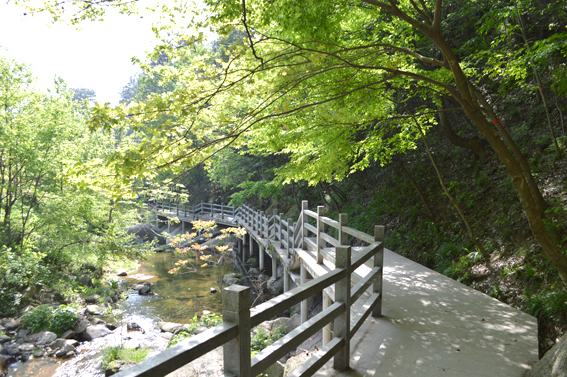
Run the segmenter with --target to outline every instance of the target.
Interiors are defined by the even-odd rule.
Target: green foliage
[[[21,321],[25,327],[31,331],[31,332],[36,333],[42,330],[48,329],[50,325],[52,314],[53,316],[53,308],[47,305],[43,305],[38,308],[27,312],[21,317]]]
[[[258,329],[251,338],[251,356],[253,356],[265,348],[269,346],[279,339],[286,335],[287,331],[286,326],[282,325],[276,329],[269,331],[262,328]]]
[[[28,311],[22,316],[21,320],[24,326],[25,327],[34,333],[36,333],[42,330],[47,330],[55,333],[59,336],[67,330],[75,326],[79,319],[78,313],[73,308],[63,305],[54,310],[51,306],[43,305],[36,309]]]
[[[63,305],[62,305],[53,312],[48,329],[53,332],[57,334],[58,336],[62,334],[67,330],[74,327],[77,323],[79,319],[78,313],[73,308]]]
[[[138,363],[146,359],[149,353],[150,349],[145,348],[137,349],[124,348],[121,344],[117,346],[111,346],[103,348],[102,353],[102,365],[104,368],[108,367],[111,362],[117,360],[121,360],[130,361]]]
[[[559,321],[565,319],[567,316],[567,291],[560,289],[550,289],[542,292],[528,299],[524,306],[526,312],[540,319],[551,319],[555,321]]]
[[[180,342],[192,336],[194,331],[197,327],[204,326],[208,328],[218,326],[216,325],[222,324],[222,316],[213,314],[206,314],[199,317],[195,315],[190,323],[185,330],[175,335],[168,343],[167,348],[174,346]]]

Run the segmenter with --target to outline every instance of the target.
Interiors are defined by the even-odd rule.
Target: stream
[[[179,257],[171,253],[156,253],[148,256],[148,260],[142,262],[140,267],[133,275],[120,279],[129,284],[147,281],[153,283],[152,289],[153,295],[141,296],[136,292],[129,292],[129,298],[119,304],[112,317],[99,317],[118,327],[112,334],[83,343],[77,347],[77,356],[69,360],[61,360],[53,358],[41,358],[13,364],[9,367],[8,376],[13,377],[42,376],[69,377],[73,376],[96,377],[104,376],[104,371],[101,367],[101,350],[105,347],[119,345],[127,341],[139,343],[141,347],[150,348],[149,358],[164,350],[168,342],[154,324],[161,321],[183,323],[189,323],[195,314],[201,315],[204,309],[219,315],[222,310],[222,297],[220,292],[211,295],[210,288],[217,287],[215,283],[226,274],[233,272],[231,261],[217,268],[199,268],[198,272],[171,275],[167,272],[173,268]],[[127,323],[135,323],[145,331],[128,331],[126,327]]]

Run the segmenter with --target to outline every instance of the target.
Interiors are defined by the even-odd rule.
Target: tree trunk
[[[438,107],[439,113],[439,117],[440,123],[447,137],[452,144],[459,147],[469,149],[474,153],[475,157],[480,159],[482,157],[483,149],[480,139],[476,137],[470,138],[462,138],[454,132],[450,125],[445,109],[442,99],[441,100],[441,106]]]

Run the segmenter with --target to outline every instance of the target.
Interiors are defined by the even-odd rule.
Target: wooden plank
[[[121,372],[114,375],[116,377],[159,377],[164,376],[222,345],[228,341],[236,337],[238,332],[236,324],[231,324],[223,323],[204,332],[187,339],[172,347]]]
[[[314,226],[310,224],[306,223],[304,223],[304,228],[313,233],[313,234],[317,234],[317,228]]]
[[[255,376],[263,371],[282,357],[291,351],[297,348],[300,344],[311,336],[346,310],[344,303],[335,303],[286,335],[254,356],[251,361],[252,367],[252,375]]]
[[[311,247],[312,250],[316,250],[317,245],[313,238],[304,238],[304,240],[308,248]]]
[[[356,229],[349,227],[343,227],[342,230],[346,233],[365,242],[370,243],[376,242],[375,241],[374,237]]]
[[[378,274],[382,268],[380,267],[374,267],[371,271],[358,282],[351,290],[351,299],[354,303],[364,292],[380,275]]]
[[[339,229],[339,222],[326,217],[321,217],[321,221],[326,224],[336,229]],[[344,230],[344,227],[343,228]]]
[[[346,275],[346,270],[342,269],[335,269],[323,275],[315,278],[309,282],[293,289],[274,298],[251,309],[251,327],[254,327],[280,313],[294,305],[308,298],[340,280]]]
[[[335,338],[324,347],[318,351],[299,367],[292,372],[288,377],[304,377],[311,376],[314,374],[344,346],[345,340],[342,338]]]
[[[378,250],[377,250],[382,242],[375,242],[360,251],[358,251],[356,256],[354,258],[353,256],[352,266],[355,271],[359,266],[363,264],[373,256]]]
[[[307,209],[303,211],[305,212],[304,213],[308,215],[308,216],[313,218],[316,219],[317,217],[317,213]]]
[[[380,301],[381,293],[373,293],[371,296],[362,307],[360,312],[357,313],[351,320],[351,329],[350,333],[351,339],[354,335],[360,328],[368,316],[369,316],[373,309]]]
[[[320,234],[321,239],[322,239],[327,242],[336,247],[340,246],[339,241],[326,233],[322,232]]]

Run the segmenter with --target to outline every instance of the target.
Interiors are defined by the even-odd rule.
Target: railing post
[[[335,302],[345,303],[345,311],[340,314],[334,321],[334,336],[344,338],[345,344],[338,352],[334,357],[333,365],[334,369],[343,370],[349,369],[350,347],[350,305],[351,275],[351,250],[350,246],[346,247],[340,246],[336,248],[336,268],[346,269],[347,273],[345,278],[335,283]]]
[[[323,332],[322,345],[324,346],[329,343],[332,339],[332,323],[329,323],[323,327]],[[323,310],[326,310],[333,303],[328,293],[324,290],[323,289],[323,294],[322,302]]]
[[[306,299],[301,302],[301,324],[305,323],[308,319],[308,300]],[[301,261],[300,264],[300,279],[301,285],[305,284],[307,281],[307,271],[306,269],[303,261]]]
[[[246,254],[246,244],[247,246],[246,238],[247,234],[246,233],[243,237],[242,248],[242,253],[241,257],[242,263],[245,263],[246,259],[245,260]],[[248,236],[249,238],[249,233]]]
[[[211,218],[214,218],[214,207],[212,201],[210,204],[211,214]]]
[[[265,268],[265,255],[264,248],[261,244],[259,247],[259,270],[262,272]]]
[[[179,216],[179,202],[176,202],[176,216]]]
[[[225,220],[224,219],[224,204],[222,201],[221,206],[221,219]]]
[[[249,249],[248,258],[252,258],[253,256],[253,239],[251,235],[249,235]]]
[[[323,256],[322,251],[324,244],[323,246],[323,241],[320,236],[320,232],[324,232],[324,225],[321,219],[321,218],[324,214],[324,206],[318,206],[317,209],[317,233],[316,237],[317,251],[317,264],[322,264],[323,262]]]
[[[301,224],[300,222],[302,236],[301,237],[301,249],[307,249],[306,245],[305,244],[305,238],[307,238],[308,234],[308,230],[304,227],[304,223],[306,223],[308,218],[305,212],[308,208],[308,202],[309,201],[305,200],[303,202],[302,200],[302,205]]]
[[[185,234],[185,220],[181,220],[182,224],[182,234]]]
[[[272,261],[272,276],[275,280],[276,279],[278,278],[277,269],[277,253],[278,252],[274,251],[271,253]]]
[[[264,212],[262,211],[260,212],[259,221],[259,234],[260,238],[264,238]]]
[[[289,279],[290,279],[288,267],[284,265],[284,288],[283,286],[285,294],[288,290],[289,292]]]
[[[289,258],[293,249],[293,243],[292,245],[293,239],[293,230],[294,228],[292,222],[293,222],[292,218],[288,218],[287,223],[288,225],[286,239],[287,237],[287,257]]]
[[[185,202],[184,205],[184,217],[187,218],[187,202]]]
[[[375,241],[380,241],[382,242],[373,258],[374,262],[374,267],[381,267],[378,278],[374,281],[373,286],[373,293],[379,293],[380,295],[377,305],[374,308],[372,314],[373,317],[381,317],[382,299],[383,265],[384,246],[385,234],[385,226],[375,225],[374,232],[374,237]]]
[[[339,245],[349,245],[348,238],[348,234],[344,233],[342,229],[343,226],[347,226],[348,220],[348,214],[344,213],[340,213],[342,214],[339,214],[339,222],[338,237]]]
[[[283,216],[285,214],[281,213],[279,215],[279,236],[280,246],[283,247],[283,242],[282,244],[283,236],[283,228],[282,224]]]
[[[275,242],[276,237],[277,233],[276,235],[277,228],[276,230],[277,214],[277,208],[274,208],[273,211],[273,219],[274,231],[273,238],[272,238]],[[269,236],[268,238],[270,238]]]
[[[237,285],[233,285],[223,289],[223,322],[233,323],[238,325],[238,336],[223,345],[223,351],[224,373],[230,375],[237,377],[246,377],[251,375],[250,338],[250,288]]]

